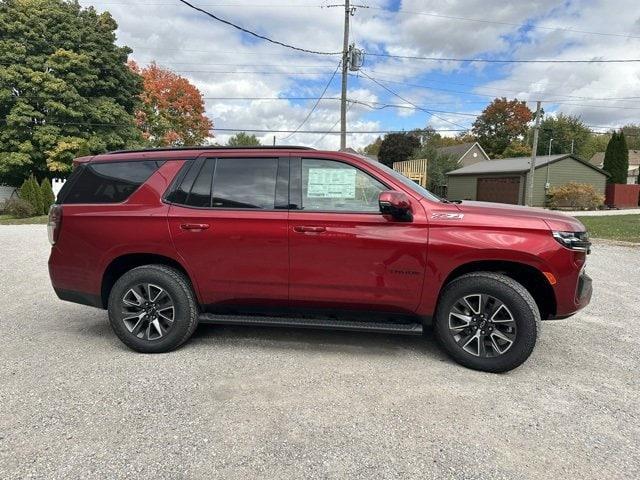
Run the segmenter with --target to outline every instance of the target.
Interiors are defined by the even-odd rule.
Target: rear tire
[[[436,336],[444,350],[460,364],[469,368],[496,373],[509,371],[521,365],[532,353],[539,335],[541,318],[536,304],[530,293],[519,283],[505,275],[488,272],[478,272],[464,275],[455,279],[446,286],[439,301],[434,324]]]
[[[122,342],[133,350],[144,353],[160,353],[170,351],[178,347],[191,337],[198,324],[198,306],[189,281],[180,271],[167,266],[154,264],[135,268],[127,272],[116,281],[109,295],[108,310],[111,327]]]

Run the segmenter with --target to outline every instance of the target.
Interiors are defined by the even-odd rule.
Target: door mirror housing
[[[384,215],[390,215],[394,220],[410,222],[413,220],[413,216],[411,208],[411,203],[408,195],[403,192],[395,191],[382,191],[379,196],[379,202],[380,212]]]

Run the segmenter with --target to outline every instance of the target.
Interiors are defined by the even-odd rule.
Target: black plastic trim
[[[94,307],[104,309],[101,296],[77,291],[54,288],[55,292],[59,299],[66,301],[80,304]]]

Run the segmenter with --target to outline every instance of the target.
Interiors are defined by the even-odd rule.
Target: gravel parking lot
[[[140,355],[127,350],[109,329],[106,312],[59,301],[50,287],[46,265],[49,249],[45,226],[0,226],[0,362],[0,479],[44,478],[338,478],[640,478],[640,248],[597,243],[587,268],[594,279],[595,296],[590,307],[570,320],[543,323],[543,336],[528,363],[511,373],[499,375],[476,372],[459,366],[442,354],[429,334],[425,338],[322,331],[200,326],[193,339],[179,351],[161,355]]]

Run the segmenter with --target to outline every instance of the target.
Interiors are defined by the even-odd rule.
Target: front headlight
[[[588,232],[571,232],[555,231],[551,233],[555,239],[564,246],[570,249],[590,253],[591,242],[589,240],[589,236]]]

